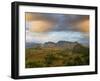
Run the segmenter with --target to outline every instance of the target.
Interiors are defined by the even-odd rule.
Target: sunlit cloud
[[[89,20],[85,20],[85,21],[79,23],[79,26],[82,28],[79,28],[83,30],[81,31],[88,32],[89,32]]]
[[[40,20],[41,21],[32,21],[30,22],[30,26],[29,31],[32,32],[46,32],[51,30],[53,26],[53,23],[52,22]]]
[[[82,20],[84,21],[76,22],[74,25],[74,27],[80,31],[83,32],[89,32],[89,20]]]
[[[40,19],[39,20],[44,18],[39,14],[35,14],[26,12],[25,15],[26,22],[27,21],[31,21],[36,20]]]

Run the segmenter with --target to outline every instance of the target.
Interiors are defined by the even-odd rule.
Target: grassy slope
[[[41,48],[37,47],[39,48],[26,48],[26,53],[25,64],[26,68],[42,67],[49,67],[64,66],[69,66],[84,65],[88,65],[89,63],[89,49],[85,47],[78,49],[71,49],[69,50],[65,48],[61,48],[57,47],[56,48],[54,47],[50,48],[47,48],[43,47],[45,48]]]

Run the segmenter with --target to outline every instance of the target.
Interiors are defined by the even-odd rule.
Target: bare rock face
[[[57,43],[51,42],[47,42],[43,44],[43,47],[50,47],[48,48],[52,47],[50,48],[54,47],[61,48],[69,49],[73,49],[74,47],[79,48],[81,48],[83,46],[77,42],[73,42],[65,41],[58,41]]]
[[[59,41],[57,44],[57,46],[64,48],[72,49],[74,46],[78,44],[77,42],[73,42],[65,41]]]
[[[46,47],[56,47],[56,43],[52,42],[46,42],[46,44],[45,42],[43,46]]]

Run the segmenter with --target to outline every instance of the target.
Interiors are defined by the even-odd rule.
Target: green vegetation
[[[53,48],[49,47],[41,47],[37,46],[39,47],[27,48],[26,49],[25,67],[27,68],[31,68],[40,67],[49,67],[64,66],[74,66],[85,65],[89,65],[89,48],[81,46],[76,46],[72,49],[68,49],[59,47],[51,47]]]

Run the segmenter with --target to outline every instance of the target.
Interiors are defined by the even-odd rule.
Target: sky
[[[58,14],[52,13],[38,13],[30,12],[26,12],[25,15],[25,19],[26,23],[25,21],[26,29],[26,43],[32,42],[33,43],[44,43],[49,41],[53,42],[57,42],[62,40],[65,41],[69,41],[76,42],[76,41],[83,44],[87,44],[88,46],[89,42],[89,17],[88,15],[84,15],[70,14],[60,14],[56,13]]]

